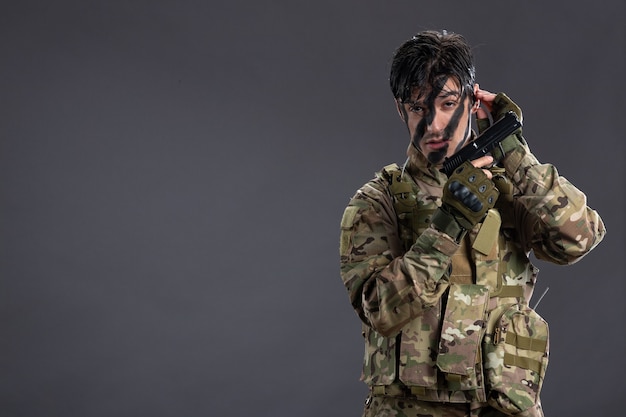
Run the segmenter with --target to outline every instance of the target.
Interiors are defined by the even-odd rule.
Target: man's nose
[[[442,132],[445,127],[447,121],[445,119],[444,115],[443,115],[439,112],[434,112],[432,118],[431,122],[428,125],[428,131],[432,133],[435,132]]]

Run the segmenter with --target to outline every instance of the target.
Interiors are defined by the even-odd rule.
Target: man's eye
[[[452,108],[456,106],[457,104],[457,102],[455,101],[446,101],[448,102],[444,102],[444,106],[448,108]]]
[[[420,106],[416,106],[414,105],[409,107],[410,111],[416,113],[423,113],[424,109],[424,108]]]

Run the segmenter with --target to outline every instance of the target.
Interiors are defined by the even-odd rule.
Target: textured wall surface
[[[390,57],[395,47],[421,29],[445,29],[463,34],[474,47],[478,81],[484,89],[507,92],[524,110],[525,136],[538,159],[555,164],[562,174],[587,193],[589,204],[600,212],[609,230],[604,242],[578,264],[562,268],[538,262],[541,273],[536,295],[551,288],[537,310],[551,323],[551,359],[542,399],[547,416],[614,416],[623,393],[625,336],[624,141],[624,2],[619,0],[556,5],[551,3],[380,1],[192,1],[25,1],[3,5],[0,20],[0,411],[2,417],[215,416],[359,416],[366,390],[358,380],[363,350],[359,324],[339,278],[338,243],[340,217],[351,194],[384,165],[404,160],[409,137],[397,116],[387,84]]]

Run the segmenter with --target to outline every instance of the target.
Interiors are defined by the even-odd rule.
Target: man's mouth
[[[429,140],[425,143],[428,148],[433,150],[437,150],[441,149],[449,144],[449,140],[447,139],[432,139],[434,140]]]

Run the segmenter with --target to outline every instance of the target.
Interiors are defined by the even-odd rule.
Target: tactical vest
[[[529,261],[526,254],[502,231],[500,213],[492,208],[483,222],[468,233],[458,252],[452,259],[452,267],[446,272],[451,285],[436,307],[427,310],[407,324],[396,337],[387,338],[365,325],[366,350],[362,379],[369,385],[375,395],[390,395],[400,387],[421,400],[459,403],[476,402],[508,402],[509,398],[502,400],[492,382],[508,372],[524,392],[512,400],[521,404],[513,404],[508,411],[515,412],[530,407],[537,398],[547,363],[547,324],[527,307],[538,271]],[[431,217],[438,207],[438,202],[426,195],[409,174],[394,163],[385,167],[376,175],[388,185],[398,220],[400,238],[405,252],[412,246],[416,239],[430,224]],[[524,324],[511,325],[500,323],[509,309],[513,316],[517,310],[526,314],[521,321],[527,322],[528,311],[532,312],[532,328],[524,328]],[[533,387],[524,387],[519,375],[527,377]],[[501,384],[502,391],[511,391],[511,381]]]

